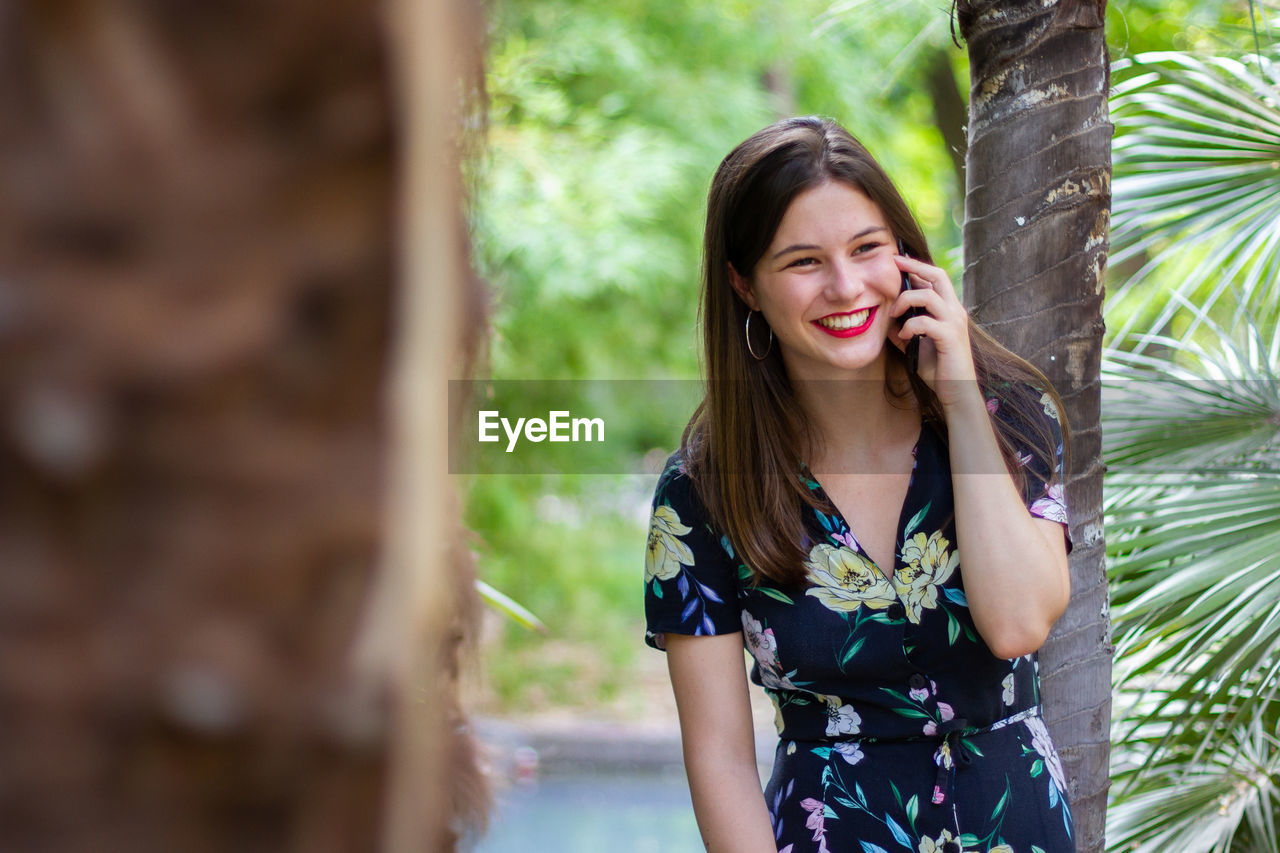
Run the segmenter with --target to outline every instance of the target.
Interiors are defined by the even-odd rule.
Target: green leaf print
[[[898,714],[907,718],[924,719],[930,719],[930,715],[914,708],[894,708],[893,711]]]
[[[931,506],[931,502],[928,502],[909,521],[903,531],[903,539],[904,541],[911,536],[923,521],[927,513]]]
[[[854,658],[865,642],[865,637],[859,639],[851,645],[847,651],[842,655],[839,663],[842,669]]]
[[[905,809],[912,831],[916,832],[915,824],[919,807],[917,795],[913,795],[908,801]]]
[[[948,635],[949,645],[955,645],[961,633],[961,627],[959,623],[949,611],[945,611],[948,618]]]
[[[794,601],[783,593],[771,587],[764,586],[758,587],[758,591],[765,595],[788,605],[793,605]]]
[[[1002,796],[997,803],[992,812],[990,819],[993,820],[1002,812],[1006,805],[1009,798],[1010,792],[1007,780],[1006,781],[1006,789]]]
[[[662,598],[663,596],[661,587],[658,580],[655,578],[652,582],[652,587],[654,595],[658,598]]]
[[[1044,762],[1042,759],[1038,759],[1032,764],[1031,773],[1031,777],[1039,777],[1043,772],[1045,768]]]

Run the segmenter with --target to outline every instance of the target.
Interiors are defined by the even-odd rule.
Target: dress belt
[[[845,741],[872,744],[920,742],[942,740],[932,758],[938,769],[931,801],[935,806],[945,803],[948,784],[948,776],[954,773],[958,764],[966,766],[972,763],[973,756],[963,743],[962,738],[985,734],[1034,717],[1039,717],[1042,712],[1041,706],[1035,705],[986,726],[969,728],[967,719],[957,718],[939,724],[937,734],[912,736],[896,738],[880,737],[850,737],[826,742]]]

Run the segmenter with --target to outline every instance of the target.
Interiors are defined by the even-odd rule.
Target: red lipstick
[[[870,328],[876,316],[877,308],[873,306],[869,309],[865,321],[857,326],[838,330],[826,327],[817,321],[811,321],[815,327],[829,335],[839,338],[852,338],[864,333]],[[860,313],[857,311],[838,313],[826,316],[831,317],[847,316],[853,314]]]

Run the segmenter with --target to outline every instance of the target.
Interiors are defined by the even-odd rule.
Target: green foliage
[[[499,636],[485,656],[487,682],[503,708],[517,714],[559,707],[590,707],[625,688],[631,673],[630,662],[643,643],[642,602],[643,529],[635,511],[652,485],[643,477],[582,478],[569,490],[556,477],[541,477],[474,477],[465,523],[477,534],[477,547],[486,581],[530,610],[546,625],[538,634],[509,621],[499,622]]]
[[[1200,324],[1200,316],[1215,317],[1228,325],[1239,320],[1232,313],[1250,314],[1260,325],[1274,328],[1280,309],[1280,111],[1271,62],[1264,57],[1265,67],[1225,58],[1200,59],[1176,52],[1140,56],[1117,64],[1113,92],[1113,118],[1124,130],[1116,138],[1112,242],[1112,264],[1138,259],[1142,266],[1113,292],[1109,316],[1120,319],[1115,336],[1120,340],[1140,329],[1171,329],[1181,336],[1192,333]],[[1141,340],[1127,343],[1141,348]]]
[[[1238,56],[1255,48],[1254,33],[1248,0],[1107,0],[1107,40],[1112,59],[1117,60],[1152,52],[1173,50],[1192,55],[1214,54]],[[1259,25],[1264,28],[1280,7],[1274,0],[1254,0]]]
[[[1280,719],[1280,520],[1280,311],[1280,114],[1271,64],[1254,54],[1243,61],[1163,53],[1120,63],[1113,100],[1117,131],[1113,236],[1117,262],[1141,258],[1138,272],[1107,310],[1120,319],[1116,345],[1105,357],[1103,431],[1108,470],[1106,511],[1116,649],[1112,786],[1107,838],[1113,850],[1245,851],[1279,849]]]

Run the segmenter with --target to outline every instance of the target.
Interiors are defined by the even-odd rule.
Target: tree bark
[[[403,705],[422,683],[358,676],[350,655],[384,558],[389,435],[386,396],[398,286],[395,237],[398,140],[382,7],[367,0],[281,0],[271,3],[144,3],[131,0],[46,0],[6,4],[0,22],[0,530],[0,849],[59,851],[368,851],[379,847],[390,792],[406,780],[389,776]],[[445,620],[423,636],[432,675],[448,669],[456,621]],[[449,579],[466,561],[442,562],[431,576],[439,612],[467,585]],[[437,770],[416,793],[426,803],[444,797]],[[444,743],[454,720],[441,716],[429,736]],[[455,264],[445,288],[463,288],[468,280]]]
[[[468,377],[484,326],[484,289],[471,270],[462,201],[463,107],[478,108],[478,96],[469,104],[458,95],[481,91],[483,68],[479,53],[480,4],[454,1],[391,0],[388,8],[402,129],[398,327],[391,376],[393,431],[388,538],[383,572],[367,616],[361,651],[368,668],[395,686],[390,760],[391,782],[382,835],[383,850],[393,853],[455,850],[460,829],[477,833],[483,824],[487,795],[459,699],[459,652],[478,619],[473,560],[466,541],[448,464],[450,431],[449,380]]]
[[[1063,397],[1074,443],[1065,487],[1072,516],[1072,602],[1041,653],[1045,712],[1066,768],[1080,851],[1103,850],[1108,775],[1111,655],[1103,539],[1100,410],[1101,309],[1108,234],[1111,126],[1108,115],[1109,68],[1103,29],[1104,0],[975,0],[958,4],[959,27],[969,47],[971,74],[966,200],[964,295],[973,317],[1012,350],[1028,358],[1050,378]]]

